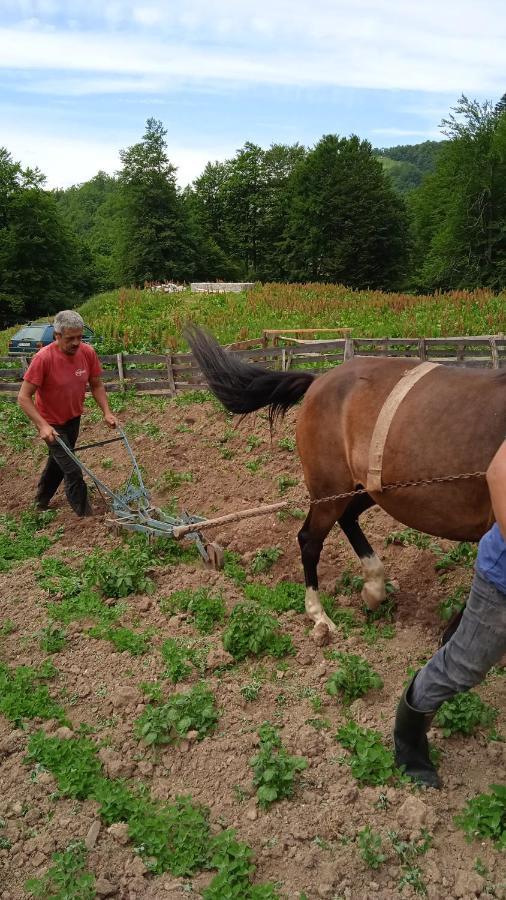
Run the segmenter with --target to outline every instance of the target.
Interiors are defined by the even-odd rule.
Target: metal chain
[[[438,476],[428,479],[424,479],[412,481],[395,482],[382,487],[382,493],[396,489],[451,482],[461,480],[485,477],[486,473],[480,471],[476,472],[454,475]],[[367,488],[361,488],[355,490],[317,499],[310,500],[310,506],[349,498],[363,494],[368,493]]]

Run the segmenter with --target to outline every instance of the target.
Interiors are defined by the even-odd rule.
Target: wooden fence
[[[267,368],[286,371],[291,368],[310,368],[320,373],[356,356],[415,358],[451,365],[497,369],[506,369],[506,335],[441,338],[353,338],[349,335],[338,339],[315,341],[300,339],[296,336],[299,332],[277,332],[275,346],[268,346],[265,336],[229,345],[241,359],[258,363]],[[175,396],[177,392],[206,388],[206,382],[191,353],[141,354],[118,354],[100,356],[104,371],[104,382],[108,391],[122,391],[132,389],[145,394]],[[0,357],[0,393],[10,399],[14,399],[29,360],[25,358]]]

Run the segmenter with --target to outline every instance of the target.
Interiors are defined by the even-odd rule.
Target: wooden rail
[[[286,371],[291,368],[309,368],[319,373],[356,356],[415,358],[456,366],[506,369],[506,335],[490,335],[443,338],[352,338],[349,333],[338,339],[306,340],[294,336],[304,334],[305,328],[291,331],[267,332],[260,338],[237,343],[230,346],[239,358],[260,364],[267,368]],[[182,391],[205,389],[207,385],[192,354],[168,352],[164,354],[132,354],[120,353],[100,356],[105,386],[108,391],[122,391],[132,389],[138,392],[152,395],[173,396]],[[0,392],[6,399],[14,399],[29,361],[26,357],[0,357]],[[265,346],[265,334],[276,337],[275,346]]]

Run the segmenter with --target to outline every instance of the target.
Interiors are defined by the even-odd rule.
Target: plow
[[[287,501],[282,501],[265,506],[248,509],[211,519],[202,516],[189,514],[185,509],[177,516],[170,515],[153,504],[150,494],[144,483],[141,470],[123,428],[117,427],[118,436],[101,441],[79,445],[72,450],[58,435],[55,439],[66,453],[89,479],[93,482],[112,515],[107,521],[111,528],[119,532],[123,530],[146,534],[149,539],[171,538],[177,540],[185,539],[195,544],[197,550],[206,565],[219,571],[223,566],[223,549],[216,542],[206,542],[202,534],[205,529],[251,517],[275,512],[288,506]],[[103,482],[77,454],[84,451],[121,441],[131,464],[131,471],[125,485],[120,489],[114,490]]]

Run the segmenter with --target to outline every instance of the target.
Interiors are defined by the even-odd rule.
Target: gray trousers
[[[468,690],[481,682],[491,667],[499,662],[506,651],[506,596],[476,570],[467,604],[458,628],[450,639],[428,662],[419,672],[411,687],[408,702],[415,709],[421,712],[434,712],[445,701],[457,694]]]

